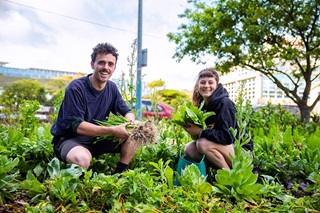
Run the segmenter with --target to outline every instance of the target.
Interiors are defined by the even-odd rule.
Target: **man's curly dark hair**
[[[112,54],[116,59],[116,63],[118,59],[118,50],[112,45],[108,43],[98,43],[93,49],[93,53],[91,55],[91,61],[94,62],[95,62],[97,54]]]

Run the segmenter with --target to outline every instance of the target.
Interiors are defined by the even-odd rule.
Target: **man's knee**
[[[66,159],[68,163],[71,163],[76,164],[86,169],[88,169],[90,165],[92,160],[92,156],[90,152],[86,148],[77,146],[71,149],[68,153]]]

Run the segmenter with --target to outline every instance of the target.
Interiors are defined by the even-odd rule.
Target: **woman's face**
[[[217,83],[214,77],[203,77],[199,79],[199,92],[201,96],[202,96],[205,101],[209,100],[210,97],[216,89],[217,87]]]

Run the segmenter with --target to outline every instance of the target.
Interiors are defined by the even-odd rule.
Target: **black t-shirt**
[[[76,133],[72,127],[72,122],[79,121],[86,121],[95,124],[95,120],[106,120],[110,113],[111,112],[116,115],[118,113],[124,116],[131,111],[129,107],[123,99],[117,87],[114,82],[108,81],[104,89],[100,91],[95,90],[90,83],[89,79],[90,73],[88,76],[82,77],[78,79],[73,80],[68,86],[65,91],[65,96],[59,110],[58,118],[51,128],[51,133],[53,136],[70,138],[76,135]]]

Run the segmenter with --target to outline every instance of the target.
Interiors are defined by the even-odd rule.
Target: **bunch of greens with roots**
[[[153,120],[148,119],[143,121],[135,121],[134,123],[130,123],[126,118],[119,114],[118,115],[110,114],[110,115],[106,121],[102,121],[96,120],[97,124],[103,126],[115,126],[123,124],[126,124],[126,129],[129,134],[128,142],[129,141],[134,143],[138,146],[142,145],[143,146],[150,145],[157,142],[158,138],[158,131],[156,125],[155,125]],[[115,136],[111,134],[106,134],[104,135],[98,136],[96,141],[95,142],[103,140],[110,140],[115,142],[122,143],[123,141]]]

